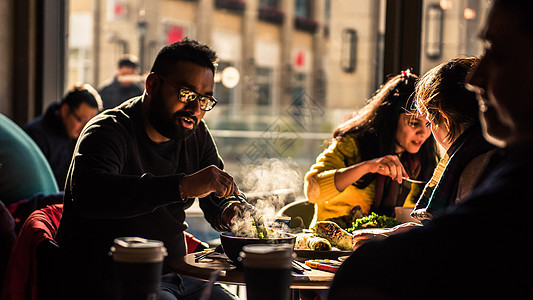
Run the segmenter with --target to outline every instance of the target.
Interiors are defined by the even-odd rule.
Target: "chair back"
[[[301,200],[295,201],[283,207],[278,213],[279,215],[283,215],[291,217],[291,228],[297,228],[308,229],[314,217],[316,210],[316,208],[314,204],[305,199],[306,200]]]
[[[44,299],[53,298],[52,296],[40,297],[39,292],[39,286],[46,285],[47,282],[62,282],[58,278],[54,276],[61,265],[61,261],[58,247],[52,247],[55,243],[55,236],[63,210],[63,204],[56,204],[34,211],[25,222],[18,236],[9,259],[2,291],[2,300],[35,299]],[[39,280],[44,280],[40,284]],[[48,291],[54,289],[44,289]]]
[[[2,166],[0,169],[0,195],[2,195],[2,201],[7,207],[10,204],[23,199],[27,199],[38,193],[49,194],[59,193],[59,189],[55,178],[51,168],[46,158],[40,149],[30,136],[15,123],[5,116],[0,113],[0,145],[9,145],[0,147],[0,162]]]

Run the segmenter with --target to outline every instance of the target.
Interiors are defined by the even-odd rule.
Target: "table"
[[[219,276],[217,282],[228,284],[241,285],[245,285],[244,273],[242,269],[238,269],[224,258],[205,258],[198,262],[195,262],[196,255],[191,253],[182,258],[174,259],[168,263],[174,272],[191,277],[207,281],[209,280],[212,273],[217,270],[223,270]],[[313,269],[310,271],[306,271],[302,274],[297,274],[293,272],[293,279],[291,285],[293,292],[293,299],[299,299],[299,289],[328,289],[331,282],[335,274],[330,272]],[[307,258],[298,257],[297,260],[304,262]]]

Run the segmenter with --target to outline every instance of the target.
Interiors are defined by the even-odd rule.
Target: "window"
[[[428,58],[435,59],[439,58],[442,54],[443,24],[443,9],[438,4],[428,5],[426,12],[426,33],[425,50],[425,54]]]
[[[420,69],[420,73],[424,73],[441,62],[460,56],[475,56],[482,54],[482,48],[477,36],[480,31],[489,8],[489,1],[481,0],[424,0],[423,5],[421,46]]]
[[[240,79],[238,74],[231,71],[236,70],[230,62],[220,61],[217,69],[217,73],[215,77],[215,87],[214,94],[215,98],[219,101],[219,104],[230,105],[235,105],[237,101],[236,100],[236,88],[239,83]]]
[[[166,44],[188,37],[209,43],[221,56],[215,95],[221,101],[205,118],[221,151],[228,171],[238,177],[242,167],[254,161],[239,159],[246,153],[251,159],[259,156],[253,155],[269,148],[260,143],[273,128],[298,128],[289,138],[305,140],[304,144],[288,141],[287,147],[275,153],[281,161],[294,160],[302,177],[324,147],[323,141],[329,138],[333,129],[355,110],[361,108],[389,74],[385,73],[384,46],[387,42],[386,33],[404,28],[385,26],[394,14],[407,13],[400,9],[388,11],[390,4],[397,2],[416,2],[421,11],[410,15],[421,22],[421,34],[416,33],[416,45],[407,41],[407,46],[416,49],[416,59],[420,64],[419,73],[423,73],[441,62],[457,56],[481,54],[481,46],[476,37],[482,26],[489,5],[487,0],[431,0],[409,1],[368,0],[346,1],[318,0],[294,0],[294,16],[287,16],[280,0],[257,0],[259,12],[255,15],[241,13],[248,8],[249,1],[241,0],[190,1],[158,0],[149,1],[139,0],[69,0],[69,34],[68,63],[67,86],[76,81],[86,82],[96,87],[114,75],[117,60],[120,55],[127,53],[135,55],[145,62],[144,78],[159,49]],[[315,104],[313,110],[321,114],[315,116],[303,127],[286,117],[289,110],[302,108],[309,103]],[[236,86],[224,85],[221,78],[223,70],[231,67],[237,69],[240,77]],[[309,67],[301,70],[290,56],[296,49],[305,49]],[[284,20],[295,18],[296,27],[284,26]],[[400,57],[405,54],[398,50],[392,55]],[[262,41],[267,41],[275,45],[267,48]],[[306,116],[304,110],[298,116]],[[48,27],[43,30],[53,32]]]
[[[355,71],[356,57],[356,44],[357,38],[356,31],[352,28],[343,30],[342,34],[341,57],[341,66],[344,72],[350,73]]]
[[[293,84],[292,99],[293,99],[292,104],[295,105],[302,106],[303,104],[303,96],[306,90],[306,81],[307,77],[305,73],[296,73],[294,76]]]
[[[272,69],[265,67],[256,68],[255,80],[255,84],[257,105],[266,106],[272,104]]]
[[[295,0],[295,14],[296,16],[308,18],[311,17],[311,1],[313,0]]]
[[[278,0],[260,0],[259,5],[260,3],[260,7],[267,7],[274,8],[278,8]]]

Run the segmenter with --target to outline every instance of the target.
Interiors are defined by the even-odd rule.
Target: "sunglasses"
[[[167,82],[173,87],[177,90],[178,101],[179,101],[185,104],[198,100],[200,104],[200,109],[205,111],[209,111],[213,109],[213,107],[217,104],[217,100],[212,96],[208,96],[202,95],[190,89],[182,87],[176,85],[170,80],[166,77],[159,74],[155,74],[160,78]]]

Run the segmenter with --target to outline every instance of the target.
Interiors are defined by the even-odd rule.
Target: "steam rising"
[[[241,190],[245,193],[249,203],[255,206],[244,211],[243,216],[240,220],[234,221],[231,231],[237,236],[256,237],[260,237],[264,233],[269,238],[274,238],[280,235],[279,231],[285,232],[289,232],[289,226],[281,222],[277,222],[275,217],[278,211],[284,206],[294,200],[295,194],[299,193],[303,185],[303,177],[300,173],[298,167],[295,163],[291,162],[282,161],[278,159],[266,159],[259,165],[246,166],[242,168],[241,173],[243,181],[240,185]]]

